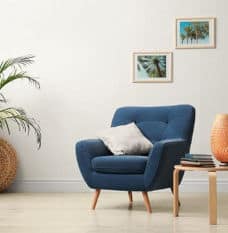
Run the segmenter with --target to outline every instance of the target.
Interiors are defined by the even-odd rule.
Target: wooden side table
[[[173,213],[174,217],[177,217],[179,212],[179,171],[204,171],[208,172],[209,182],[209,203],[208,201],[209,209],[209,223],[213,225],[217,224],[217,193],[216,172],[219,171],[228,171],[228,167],[191,167],[179,165],[176,165],[173,174],[173,191],[174,195],[173,202]]]

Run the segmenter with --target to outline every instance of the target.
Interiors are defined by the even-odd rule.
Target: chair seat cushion
[[[108,156],[109,155],[105,156],[99,156],[92,159],[92,168],[97,172],[104,173],[125,174],[140,174],[144,173],[144,172],[148,157],[147,156],[135,155],[130,155],[112,156],[114,155]]]

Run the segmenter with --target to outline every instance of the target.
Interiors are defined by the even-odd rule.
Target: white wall
[[[37,151],[34,138],[25,136],[16,131],[11,137],[6,136],[15,147],[18,153],[19,163],[17,182],[13,187],[17,190],[54,190],[58,191],[81,190],[85,188],[76,163],[74,152],[74,145],[77,140],[94,136],[99,129],[109,126],[113,113],[117,107],[128,105],[164,105],[185,103],[194,105],[197,110],[196,124],[192,148],[193,152],[210,153],[210,130],[215,114],[221,112],[228,112],[227,98],[228,72],[226,68],[226,57],[228,50],[228,33],[224,30],[228,29],[227,0],[205,0],[162,0],[158,1],[148,0],[37,0],[6,0],[1,2],[1,41],[0,45],[1,59],[28,54],[36,54],[36,64],[31,67],[31,72],[39,76],[42,87],[41,91],[37,91],[23,82],[18,82],[4,90],[13,106],[22,106],[33,116],[39,120],[42,128],[43,141],[41,150]],[[174,82],[170,84],[133,84],[131,71],[132,65],[131,51],[150,50],[160,50],[173,50],[174,54]],[[217,49],[178,50],[174,49],[174,18],[179,17],[193,17],[196,16],[217,16]],[[201,185],[206,183],[206,175],[197,176],[192,174],[185,177],[185,182],[191,184],[196,178]],[[228,176],[222,174],[221,178],[224,190],[228,185]]]

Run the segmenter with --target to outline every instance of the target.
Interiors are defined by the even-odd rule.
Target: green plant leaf
[[[25,55],[27,56],[22,56],[10,59],[5,60],[0,63],[0,74],[1,74],[5,71],[10,67],[15,68],[19,67],[21,70],[22,66],[23,66],[31,64],[34,62],[34,55]]]
[[[0,128],[2,129],[6,128],[7,131],[10,135],[10,122],[15,122],[17,125],[19,130],[23,129],[27,134],[29,134],[32,128],[34,132],[35,133],[38,145],[38,150],[41,146],[41,130],[35,119],[31,118],[29,118],[26,114],[26,112],[22,109],[11,107],[8,108],[2,109],[0,111]]]
[[[19,73],[16,69],[14,72],[9,74],[6,78],[2,77],[0,80],[0,89],[1,89],[6,85],[9,83],[18,79],[26,79],[31,83],[37,88],[39,89],[40,88],[40,84],[37,80],[37,79],[28,75],[25,71],[20,71]]]
[[[37,88],[40,88],[40,84],[37,79],[27,74],[27,72],[23,70],[24,66],[34,63],[34,55],[26,55],[28,56],[23,56],[11,59],[3,60],[5,61],[0,62],[0,90],[7,85],[12,82],[16,80],[23,79],[27,80],[31,83]],[[6,129],[10,135],[11,130],[11,126],[10,122],[15,122],[20,132],[22,130],[28,134],[33,130],[36,136],[39,149],[41,146],[41,130],[35,119],[28,117],[23,109],[11,107],[3,109],[0,109],[0,129]],[[2,93],[0,93],[0,102],[5,103],[7,102],[6,99]]]

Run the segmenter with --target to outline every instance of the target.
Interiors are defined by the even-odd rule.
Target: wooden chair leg
[[[131,204],[133,201],[132,191],[128,191],[129,201]]]
[[[132,209],[133,203],[133,198],[132,191],[128,191],[129,203],[128,209]]]
[[[95,210],[98,199],[101,191],[100,189],[96,189],[95,191],[94,198],[92,204],[92,210]]]
[[[142,192],[143,197],[146,208],[149,213],[152,213],[152,211],[150,202],[149,197],[147,192]]]

